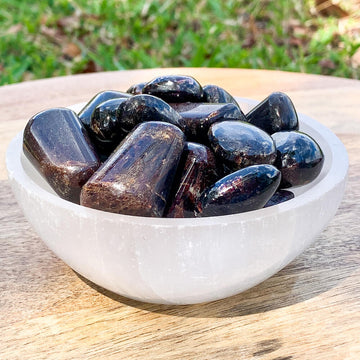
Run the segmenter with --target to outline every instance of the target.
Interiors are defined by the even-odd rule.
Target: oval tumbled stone
[[[115,213],[152,217],[162,217],[164,212],[170,191],[181,155],[185,144],[184,135],[181,130],[171,124],[160,122],[147,122],[139,125],[128,135],[103,165],[90,179],[83,188],[81,194],[81,205]]]
[[[273,195],[279,186],[281,177],[280,171],[275,167],[271,165],[253,165],[232,173],[217,181],[214,186],[204,191],[198,204],[197,208],[199,217],[226,215],[250,211],[262,208],[269,200]]]
[[[262,129],[269,134],[281,131],[298,130],[299,126],[297,113],[291,99],[286,94],[279,92],[274,92],[251,110],[246,116],[248,122]]]
[[[175,103],[180,102],[198,102],[202,101],[203,97],[203,90],[201,86],[197,80],[190,76],[174,75],[167,75],[158,77],[147,83],[142,90],[142,93],[156,96],[162,99],[167,102],[171,102]]]
[[[210,128],[208,134],[210,145],[218,159],[224,163],[230,170],[234,171],[251,165],[260,164],[273,164],[276,158],[276,151],[274,142],[271,137],[267,133],[253,125],[240,121],[224,121],[213,124]]]
[[[299,131],[282,131],[272,135],[277,151],[277,157],[275,165],[282,173],[282,180],[281,187],[285,188],[293,186],[299,186],[304,185],[314,180],[320,173],[324,163],[324,155],[320,147],[315,140],[308,135]]]
[[[174,125],[179,126],[179,122],[182,118],[168,103],[157,97],[145,94],[141,94],[139,95],[135,95],[128,99],[119,106],[117,113],[117,123],[121,132],[126,135],[139,123],[150,121],[156,121],[167,122]]]
[[[25,128],[23,138],[23,149],[25,154],[60,197],[73,202],[79,203],[80,189],[100,166],[100,162],[87,133],[76,114],[71,110],[63,108],[53,108],[55,109],[46,110],[37,114],[30,119]]]

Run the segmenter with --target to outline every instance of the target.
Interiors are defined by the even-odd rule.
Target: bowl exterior
[[[347,159],[346,152],[339,140],[328,130],[316,122],[315,130],[326,140],[330,137],[328,145],[324,144],[328,163],[324,177],[316,186],[297,198],[276,206],[247,213],[200,219],[164,219],[144,218],[108,213],[87,208],[62,200],[39,186],[24,165],[22,150],[22,134],[18,135],[9,146],[7,157],[8,172],[14,194],[26,217],[40,237],[55,254],[76,271],[96,284],[121,295],[141,301],[166,304],[192,304],[224,298],[248,289],[276,273],[309,246],[335,214],[344,192],[347,170]],[[343,164],[336,179],[329,179],[340,152]],[[313,119],[308,121],[311,128]]]

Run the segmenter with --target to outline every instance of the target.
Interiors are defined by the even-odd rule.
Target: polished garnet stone
[[[117,213],[150,217],[162,217],[166,206],[176,171],[185,143],[184,136],[181,130],[174,125],[162,122],[147,122],[141,124],[130,133],[102,166],[83,187],[81,195],[81,204],[92,208]]]
[[[128,98],[132,96],[131,94],[118,91],[106,90],[108,91],[104,91],[100,92],[93,97],[84,107],[78,114],[79,117],[82,123],[88,131],[89,127],[90,129],[91,116],[96,107],[105,101],[116,98]]]
[[[273,164],[276,158],[276,151],[274,142],[271,137],[266,132],[255,126],[245,122],[239,121],[224,121],[213,124],[210,128],[208,133],[210,145],[218,159],[231,171],[235,171],[248,166],[258,164]]]
[[[217,179],[216,163],[214,155],[210,149],[204,145],[191,142],[187,142],[184,149],[181,161],[179,165],[178,178],[174,181],[175,193],[173,200],[168,211],[167,212],[166,217],[195,217],[195,208],[202,192],[209,186],[215,183]]]
[[[262,129],[269,134],[281,131],[298,130],[299,126],[297,113],[291,99],[286,94],[279,92],[274,92],[251,110],[246,116],[248,122]]]
[[[142,90],[142,93],[156,96],[162,99],[167,102],[201,102],[203,99],[203,90],[201,86],[197,80],[190,76],[174,75],[170,75],[166,76],[161,76],[154,79],[146,84]]]
[[[121,130],[117,115],[118,108],[127,98],[114,98],[106,101],[97,106],[93,112],[91,117],[90,128],[91,137],[99,153],[101,153],[109,155],[126,135]]]
[[[244,115],[239,108],[239,107],[232,103],[198,103],[197,106],[193,106],[194,103],[186,103],[188,106],[171,105],[177,110],[181,117],[179,124],[185,134],[188,141],[190,141],[208,144],[208,138],[207,134],[211,125],[218,122],[232,120],[246,120]]]
[[[250,211],[262,208],[269,200],[273,195],[279,186],[281,177],[280,171],[272,165],[253,165],[237,171],[217,181],[214,186],[204,191],[197,206],[198,216],[202,217],[213,216],[226,215]]]
[[[275,165],[281,172],[282,176],[281,188],[287,188],[293,186],[299,186],[304,185],[314,180],[319,175],[324,163],[324,155],[320,147],[313,138],[306,134],[299,131],[282,131],[272,135],[277,151],[277,157]]]
[[[169,104],[157,97],[145,94],[138,95],[135,95],[123,102],[119,107],[116,114],[118,127],[124,135],[128,134],[134,127],[140,123],[152,121],[166,122],[178,126],[181,120],[181,116]]]
[[[55,108],[38,113],[29,120],[24,131],[23,142],[24,153],[45,178],[57,194],[61,197],[72,202],[79,203],[80,190],[86,181],[90,178],[100,165],[99,158],[95,152],[88,135],[76,114],[71,110],[63,108]]]

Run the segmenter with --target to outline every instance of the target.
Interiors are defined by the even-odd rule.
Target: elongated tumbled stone
[[[299,131],[283,131],[272,134],[272,137],[275,143],[277,151],[277,157],[275,165],[282,173],[282,180],[281,187],[285,188],[293,186],[299,186],[304,185],[314,180],[320,173],[324,163],[324,155],[320,147],[314,139],[308,135]]]
[[[117,116],[118,109],[123,102],[127,100],[126,98],[114,98],[106,101],[97,106],[93,112],[91,118],[90,126],[92,134],[93,134],[92,139],[95,145],[99,150],[100,152],[108,154],[112,152],[115,148],[126,135],[121,129],[120,122]]]
[[[227,120],[246,120],[244,115],[236,105],[231,103],[219,104],[211,103],[200,103],[196,106],[193,106],[188,103],[187,107],[176,106],[182,119],[179,122],[181,128],[184,132],[188,140],[193,142],[206,143],[208,142],[208,138],[207,134],[211,125],[215,123]]]
[[[185,144],[184,135],[180,129],[171,124],[160,122],[147,122],[141,124],[128,135],[103,165],[91,178],[82,189],[81,196],[81,205],[115,213],[152,217],[162,217],[182,152]]]
[[[23,138],[23,149],[25,154],[60,197],[73,202],[79,203],[80,189],[100,166],[100,162],[96,154],[86,131],[76,114],[71,110],[63,108],[53,108],[55,109],[46,110],[37,114],[30,119],[25,128]]]
[[[251,110],[246,116],[248,122],[262,129],[269,134],[281,131],[298,130],[299,128],[298,117],[294,106],[290,98],[286,94],[279,92],[274,92]]]
[[[96,107],[105,101],[116,98],[128,98],[132,96],[131,94],[118,91],[108,90],[109,91],[104,91],[100,92],[93,97],[84,107],[78,114],[79,117],[82,123],[88,131],[90,128],[91,116]]]
[[[239,107],[240,110],[240,107],[236,100],[235,100],[233,96],[224,89],[216,85],[215,85],[210,84],[203,87],[204,96],[204,100],[207,102],[212,103],[232,103]]]
[[[174,75],[170,75],[166,76],[161,76],[154,79],[147,83],[142,90],[142,93],[156,96],[162,99],[167,102],[201,102],[203,99],[203,90],[201,86],[197,80],[190,76]]]
[[[210,128],[208,134],[209,140],[211,147],[219,161],[223,162],[226,167],[233,171],[252,165],[259,164],[273,164],[276,158],[276,151],[274,142],[271,137],[266,132],[255,126],[245,122],[239,121],[224,121],[213,124]]]
[[[268,207],[272,206],[277,205],[286,201],[290,200],[294,198],[294,194],[292,192],[285,190],[279,190],[274,193],[274,194],[270,199],[265,205],[264,207]]]
[[[165,217],[187,217],[195,217],[195,213],[196,205],[202,192],[209,186],[215,183],[217,179],[216,164],[214,155],[210,149],[204,145],[191,142],[187,142],[185,146],[179,168],[179,180],[174,180],[174,185],[176,189],[173,201]]]
[[[120,132],[126,135],[128,133],[139,123],[150,121],[156,121],[167,122],[177,126],[179,126],[179,122],[182,118],[171,106],[161,99],[151,95],[143,94],[135,95],[128,99],[119,106],[117,113],[117,124]]]
[[[135,95],[137,95],[142,93],[142,90],[147,83],[148,82],[140,82],[142,83],[138,83],[131,86],[126,92]]]
[[[280,183],[281,175],[278,169],[271,165],[253,165],[237,171],[217,181],[214,186],[204,191],[198,203],[197,209],[199,217],[226,215],[250,211],[262,208],[266,204],[276,191]]]

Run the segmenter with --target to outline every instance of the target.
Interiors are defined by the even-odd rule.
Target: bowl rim
[[[266,218],[283,213],[291,209],[296,209],[309,204],[309,202],[315,202],[339,184],[347,177],[348,167],[348,156],[345,147],[335,134],[329,129],[317,121],[302,113],[298,113],[300,123],[308,126],[321,135],[329,147],[331,154],[331,164],[325,177],[309,188],[303,193],[288,201],[269,207],[242,213],[207,217],[191,218],[169,218],[147,217],[112,213],[86,207],[71,202],[63,199],[56,195],[51,193],[44,189],[33,180],[25,170],[22,164],[21,158],[25,157],[22,150],[23,129],[12,140],[9,145],[6,154],[6,165],[9,179],[14,179],[25,188],[40,197],[46,202],[66,210],[74,212],[77,216],[94,218],[98,216],[106,217],[107,220],[113,222],[122,222],[154,226],[157,227],[188,227],[212,225],[216,224],[220,225],[241,222],[245,222],[258,217]],[[257,105],[258,101],[238,97],[234,97],[239,101],[246,103],[251,106]],[[78,104],[69,106],[70,110],[83,104]]]

